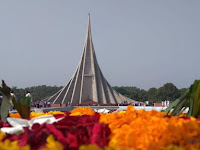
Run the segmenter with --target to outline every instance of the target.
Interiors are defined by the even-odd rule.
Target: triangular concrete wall
[[[91,33],[90,19],[89,15],[88,20],[87,32],[83,50],[82,56],[79,64],[74,74],[67,85],[62,88],[62,89],[52,96],[46,99],[46,101],[50,101],[54,104],[60,104],[60,103],[64,104],[69,103],[76,104],[80,104],[84,102],[84,101],[91,100],[100,104],[115,104],[120,103],[126,101],[135,103],[136,101],[130,99],[122,95],[114,90],[106,80],[101,71],[97,61],[93,45]]]

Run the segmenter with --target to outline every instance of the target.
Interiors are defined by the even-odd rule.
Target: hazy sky
[[[168,82],[172,82],[177,88],[188,87],[196,79],[200,79],[200,1],[196,0],[167,0],[163,1],[157,0],[146,1],[140,0],[136,1],[132,0],[103,0],[99,1],[87,0],[68,1],[66,0],[36,0],[32,1],[22,0],[0,0],[0,79],[4,79],[9,86],[26,87],[41,85],[65,85],[73,74],[79,62],[81,56],[86,33],[88,14],[91,13],[91,23],[93,42],[99,65],[105,77],[112,86],[136,86],[147,90],[152,87],[159,87]]]

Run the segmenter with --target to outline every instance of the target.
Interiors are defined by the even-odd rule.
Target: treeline
[[[119,87],[117,86],[113,87],[116,91],[127,97],[131,98],[131,99],[144,102],[146,100],[148,100],[154,102],[162,102],[160,101],[165,100],[173,101],[175,100],[183,94],[186,90],[186,88],[179,89],[178,90],[176,86],[171,83],[166,83],[161,87],[157,89],[158,88],[150,88],[150,89],[146,91],[143,89],[142,89],[135,87],[123,86]],[[34,101],[41,100],[56,93],[56,92],[62,88],[62,86],[59,87],[55,86],[51,87],[53,86],[40,85],[42,86],[35,86],[23,89],[21,88],[13,87],[12,89],[16,95],[19,100],[20,98],[26,90],[30,92],[33,97],[33,99]]]
[[[58,87],[56,86],[52,86],[40,85],[42,86],[37,86],[29,87],[24,89],[22,88],[12,87],[12,89],[14,92],[17,98],[20,99],[24,93],[24,91],[29,91],[33,97],[33,101],[41,100],[49,96],[51,96],[61,89],[62,87],[63,86]]]
[[[136,87],[129,87],[125,86],[119,87],[117,86],[113,87],[114,89],[123,95],[132,99],[135,100],[143,102],[147,100],[149,101],[156,102],[162,102],[160,101],[165,100],[173,101],[175,100],[185,93],[186,89],[187,88],[177,89],[177,87],[171,83],[167,83],[162,86],[163,87],[158,88],[158,89],[153,87],[146,91],[144,89],[140,89]]]

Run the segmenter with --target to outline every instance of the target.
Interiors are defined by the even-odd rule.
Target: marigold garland
[[[49,111],[51,112],[41,113],[43,112],[38,113],[34,112],[31,112],[30,117],[30,119],[32,119],[36,117],[48,115],[61,115],[66,116],[66,113],[59,111]],[[18,114],[20,113],[9,113],[9,116],[13,118],[20,118],[22,117]]]
[[[46,150],[55,147],[64,148],[59,146],[64,143],[68,141],[63,141],[65,139],[63,135],[67,135],[74,143],[76,146],[76,140],[80,135],[73,131],[78,129],[81,127],[81,132],[88,132],[91,137],[95,139],[90,143],[86,143],[78,148],[81,150],[87,150],[94,149],[98,150],[103,148],[106,150],[159,150],[185,150],[189,149],[196,150],[200,149],[200,120],[192,117],[188,118],[183,113],[178,117],[171,117],[165,116],[165,113],[161,112],[154,111],[136,110],[132,106],[128,106],[126,111],[116,113],[100,114],[100,118],[97,112],[96,114],[91,108],[77,108],[71,111],[71,114],[66,115],[66,113],[57,111],[58,112],[40,113],[36,113],[32,112],[31,115],[32,118],[39,116],[46,115],[64,115],[66,116],[64,120],[54,124],[53,126],[49,125],[47,127],[52,130],[46,130],[46,126],[39,126],[44,133],[54,133],[54,135],[51,135],[48,136],[46,144]],[[104,141],[109,140],[109,144],[98,143],[101,147],[101,148],[95,145],[92,142],[98,142],[99,139],[95,138],[100,132],[104,138]],[[93,119],[99,119],[99,121],[97,120],[97,124],[93,127],[93,134],[87,128],[83,129],[82,126],[83,125],[90,128],[90,123]],[[108,136],[103,136],[102,131],[107,129],[102,125],[107,123],[112,133]],[[64,134],[65,128],[73,134]],[[11,117],[18,117],[18,114],[10,114]],[[17,150],[17,141],[13,141]],[[63,139],[58,138],[58,134],[63,136]],[[69,122],[71,125],[66,128],[65,124],[69,125]],[[41,131],[38,128],[36,132]],[[62,142],[56,141],[58,139],[62,141]],[[54,138],[56,134],[57,136],[54,141]],[[90,120],[87,116],[91,116]],[[81,119],[81,122],[78,121]],[[61,130],[58,132],[56,131]],[[86,139],[83,140],[87,141]]]
[[[107,114],[105,115],[101,113],[100,122],[108,124],[112,132],[110,139],[109,146],[115,149],[124,150],[122,149],[133,148],[137,150],[157,150],[169,148],[168,146],[172,145],[179,146],[179,148],[188,149],[200,149],[200,138],[198,143],[198,137],[200,137],[200,123],[195,118],[191,118],[186,120],[184,118],[176,117],[164,117],[165,115],[164,113],[155,111],[146,111],[142,110],[136,111],[132,106],[128,106],[126,113],[121,114],[115,113]],[[193,139],[197,140],[193,143],[189,141]]]
[[[95,112],[89,107],[83,108],[84,107],[80,107],[73,109],[71,112],[70,116],[76,116],[89,115],[91,116],[94,115]]]

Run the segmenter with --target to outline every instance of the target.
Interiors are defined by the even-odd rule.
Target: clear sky
[[[64,86],[73,74],[80,60],[86,33],[88,14],[91,13],[91,23],[93,42],[99,65],[105,77],[112,86],[136,86],[147,90],[152,87],[159,87],[168,82],[172,82],[178,88],[189,87],[195,79],[200,79],[200,1],[196,0],[168,0],[164,1],[156,0],[147,1],[139,0],[108,0],[95,1],[91,0],[79,0],[75,1],[61,0],[36,0],[32,1],[22,0],[5,0],[0,2],[0,79],[4,79],[9,86],[16,86],[20,88],[41,85],[51,85]]]

